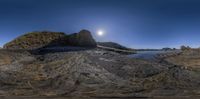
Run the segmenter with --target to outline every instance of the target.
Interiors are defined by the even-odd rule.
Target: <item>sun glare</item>
[[[104,34],[105,33],[101,30],[98,30],[97,33],[98,36],[103,36]]]

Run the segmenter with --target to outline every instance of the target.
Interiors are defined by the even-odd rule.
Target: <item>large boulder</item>
[[[28,33],[15,39],[12,41],[4,45],[4,48],[9,49],[34,49],[38,48],[43,47],[53,42],[58,41],[58,39],[59,39],[65,36],[65,34],[61,32],[50,32],[44,31],[42,32],[34,32]]]
[[[66,39],[67,39],[67,44],[69,45],[76,46],[91,47],[96,47],[96,42],[93,38],[90,32],[91,31],[86,30],[82,30],[78,33],[76,33],[69,35],[68,35]]]

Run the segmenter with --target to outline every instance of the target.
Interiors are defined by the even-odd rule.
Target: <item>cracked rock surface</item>
[[[4,50],[0,50],[0,95],[19,95],[54,96],[60,96],[58,95],[66,96],[89,97],[144,97],[163,96],[188,95],[186,96],[194,95],[198,95],[200,90],[200,73],[198,72],[182,68],[178,66],[171,64],[165,64],[153,62],[137,59],[130,58],[113,52],[94,49],[90,50],[81,51],[65,52],[60,52],[41,54],[32,54],[27,51]]]

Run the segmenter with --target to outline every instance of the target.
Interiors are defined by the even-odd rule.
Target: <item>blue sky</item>
[[[91,31],[94,38],[98,41],[111,41],[116,42],[129,47],[136,48],[151,48],[174,47],[178,47],[182,45],[188,45],[194,47],[200,47],[200,1],[198,0],[0,0],[0,46],[21,35],[28,32],[35,31],[49,30],[50,31],[59,31],[64,32],[68,34],[77,32],[83,29],[87,29]],[[100,37],[96,35],[96,31],[103,30],[105,33],[105,35]]]

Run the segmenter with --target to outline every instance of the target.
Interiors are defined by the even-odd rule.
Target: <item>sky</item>
[[[67,34],[79,32],[80,30],[85,29],[89,30],[97,41],[105,42],[110,41],[119,43],[128,47],[135,48],[153,48],[174,47],[178,48],[182,45],[188,45],[192,47],[200,47],[200,0],[0,0],[0,46],[3,46],[4,44],[25,33],[33,31],[44,31],[42,30],[64,32]],[[97,31],[103,31],[105,35],[99,36],[97,35]]]

